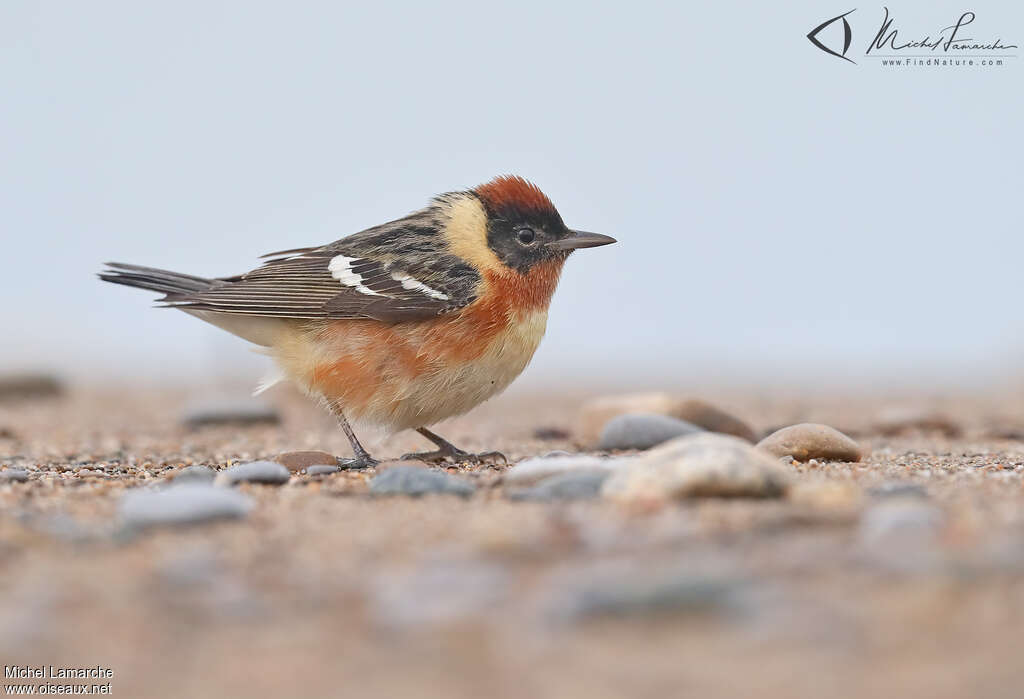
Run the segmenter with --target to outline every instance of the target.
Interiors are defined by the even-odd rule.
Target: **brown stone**
[[[826,425],[810,423],[803,423],[783,428],[771,434],[757,444],[757,448],[777,457],[791,456],[798,461],[805,462],[814,459],[826,461],[835,461],[852,462],[860,461],[862,455],[859,445],[849,437],[835,429]]]
[[[314,451],[302,451],[284,452],[275,457],[274,461],[284,466],[293,473],[297,473],[303,471],[309,467],[315,465],[338,465],[337,457],[326,452],[312,450]]]
[[[757,437],[753,429],[747,424],[738,418],[721,410],[713,405],[701,400],[692,399],[681,402],[674,410],[672,416],[701,427],[710,432],[733,435],[753,443],[757,441]]]
[[[934,410],[898,407],[892,407],[881,412],[875,422],[874,427],[876,431],[886,436],[894,436],[907,433],[920,432],[937,433],[952,438],[962,435],[962,428],[948,416]]]

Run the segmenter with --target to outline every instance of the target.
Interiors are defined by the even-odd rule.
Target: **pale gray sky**
[[[570,262],[552,310],[548,335],[529,372],[534,379],[574,372],[831,376],[912,372],[926,378],[990,371],[994,365],[1024,363],[1024,319],[1020,318],[1023,58],[992,68],[883,68],[862,53],[881,21],[882,5],[855,5],[850,64],[815,49],[804,36],[815,25],[854,6],[834,3],[485,3],[11,2],[0,4],[0,221],[4,230],[7,337],[0,354],[2,367],[56,367],[67,374],[135,372],[154,366],[175,374],[258,368],[239,341],[178,312],[151,310],[148,294],[100,283],[92,276],[104,260],[127,261],[209,276],[245,272],[267,251],[326,242],[421,207],[433,193],[472,186],[502,172],[522,173],[546,190],[571,226],[615,235],[620,245],[578,253]],[[968,9],[978,13],[969,35],[1024,44],[1021,3],[921,1],[889,9],[907,35],[939,31]]]

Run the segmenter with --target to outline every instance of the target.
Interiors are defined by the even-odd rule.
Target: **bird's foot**
[[[339,468],[346,470],[363,470],[377,466],[380,462],[373,458],[368,454],[364,453],[353,458],[337,458],[337,464]]]
[[[450,444],[446,447],[441,447],[434,451],[404,454],[400,460],[417,460],[429,463],[439,463],[449,459],[455,463],[468,463],[476,465],[487,463],[496,463],[500,460],[504,464],[508,464],[508,460],[502,453],[495,451],[476,453],[469,453]]]

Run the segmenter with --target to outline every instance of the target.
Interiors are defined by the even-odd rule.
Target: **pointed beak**
[[[614,238],[600,234],[588,232],[571,230],[569,236],[549,243],[548,247],[560,250],[573,250],[583,248],[597,247],[618,242]]]

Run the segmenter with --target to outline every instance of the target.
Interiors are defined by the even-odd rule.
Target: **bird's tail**
[[[174,302],[187,302],[191,294],[205,291],[229,282],[218,279],[210,279],[148,267],[118,263],[106,263],[107,268],[97,275],[104,281],[160,292],[165,295],[157,301],[167,303],[167,307],[177,308],[255,344],[268,347],[273,346],[285,324],[284,319],[247,315],[219,313],[211,310],[201,310],[179,305]]]
[[[99,278],[108,282],[155,291],[165,294],[164,300],[168,300],[177,295],[184,295],[207,290],[218,285],[218,281],[205,278],[137,265],[109,262],[106,269],[98,274]]]

